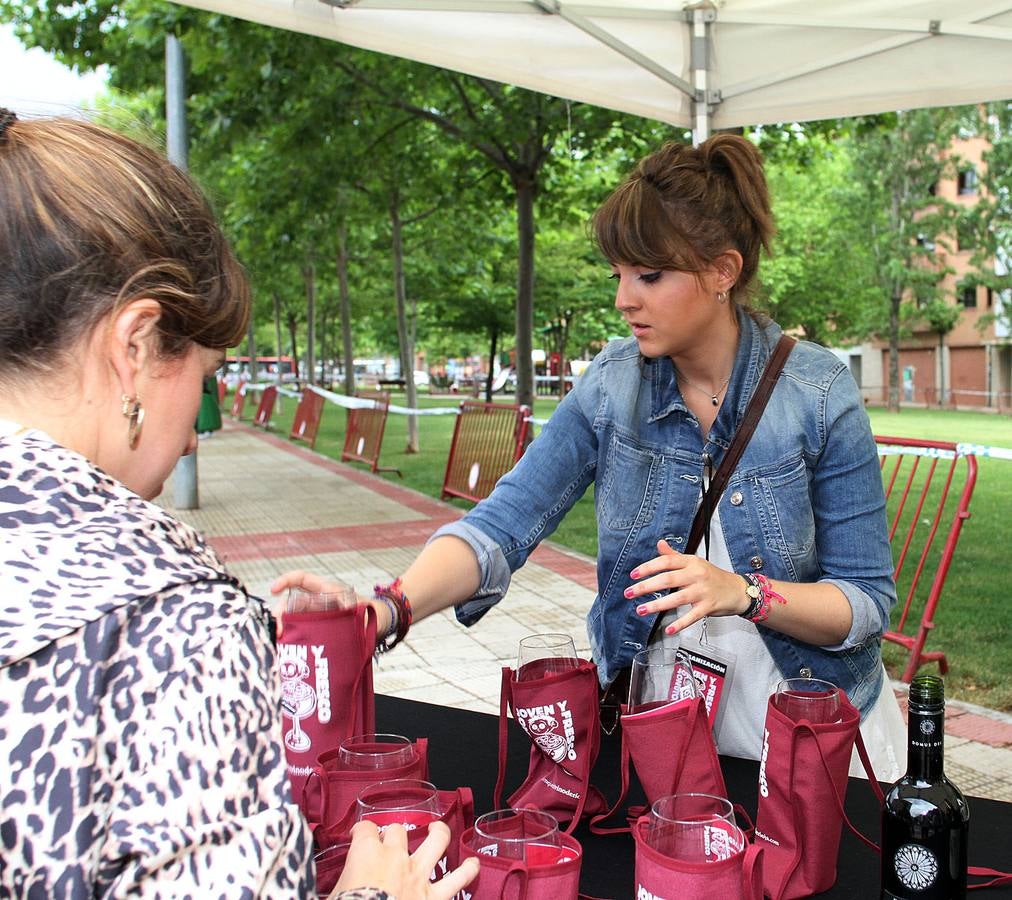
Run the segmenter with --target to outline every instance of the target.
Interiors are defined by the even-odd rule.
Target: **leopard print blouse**
[[[289,793],[282,744],[279,690],[273,678],[274,656],[261,603],[249,597],[195,532],[38,431],[0,437],[0,897],[104,897],[281,898],[314,896],[308,830]]]

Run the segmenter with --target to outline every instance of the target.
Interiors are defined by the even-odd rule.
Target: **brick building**
[[[900,402],[921,405],[943,405],[1012,412],[1012,337],[1006,322],[992,321],[981,328],[978,324],[982,318],[1012,305],[1008,290],[1002,296],[983,286],[967,287],[961,283],[969,269],[972,251],[953,242],[951,249],[936,244],[935,252],[940,264],[950,266],[954,272],[945,276],[941,286],[945,301],[960,308],[961,314],[955,328],[945,336],[941,348],[938,334],[924,325],[900,341],[899,365],[901,381]],[[967,207],[977,202],[980,195],[980,173],[983,166],[982,157],[989,144],[984,137],[955,141],[951,152],[961,160],[956,176],[939,181],[936,195]],[[859,348],[836,352],[848,361],[867,401],[873,403],[887,403],[889,383],[888,346],[887,341],[876,341]],[[996,271],[1003,272],[1007,261],[995,260]]]

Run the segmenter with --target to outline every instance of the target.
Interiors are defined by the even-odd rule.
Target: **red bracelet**
[[[386,602],[396,610],[396,632],[391,640],[389,632],[377,641],[376,648],[376,653],[385,653],[391,650],[404,639],[412,622],[412,611],[410,602],[400,587],[401,581],[399,577],[389,585],[375,585],[374,590],[374,596]]]

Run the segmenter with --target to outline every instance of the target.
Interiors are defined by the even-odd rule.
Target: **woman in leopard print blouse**
[[[250,311],[246,279],[197,188],[163,157],[113,132],[76,120],[21,120],[0,109],[0,761],[0,897],[306,897],[315,894],[308,829],[289,793],[281,734],[280,698],[265,610],[225,569],[199,535],[150,502],[182,453],[193,450],[202,379],[222,365],[224,349],[240,341]],[[388,871],[418,869],[401,846],[363,830],[355,876],[408,897],[448,897],[468,880],[461,874],[433,893],[424,877],[378,878]],[[347,897],[387,897],[373,888]]]

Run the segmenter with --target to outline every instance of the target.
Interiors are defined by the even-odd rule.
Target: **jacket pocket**
[[[652,453],[631,446],[613,437],[608,447],[597,505],[599,519],[607,528],[615,530],[628,529],[649,519],[651,502],[651,488],[659,467],[658,457]]]
[[[787,561],[802,562],[815,548],[815,522],[809,485],[808,470],[802,458],[795,458],[788,461],[775,471],[755,473],[749,478],[754,485],[757,515],[762,527],[764,541],[770,549],[779,554]]]

